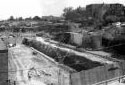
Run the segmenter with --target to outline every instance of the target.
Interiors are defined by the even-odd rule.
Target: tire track
[[[18,58],[19,57],[15,55],[13,51],[11,51],[13,61],[15,64],[17,68],[16,74],[17,80],[18,81],[22,81],[18,83],[22,83],[21,82],[25,85],[27,80],[25,79],[23,71],[24,71],[23,67],[19,61]],[[23,84],[18,84],[21,85]]]

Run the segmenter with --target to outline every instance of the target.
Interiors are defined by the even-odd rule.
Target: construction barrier
[[[90,85],[95,84],[99,82],[101,82],[112,79],[117,77],[124,76],[125,74],[125,62],[121,62],[116,66],[110,65],[100,66],[92,69],[86,70],[80,72],[74,73],[71,74],[71,83],[72,81],[71,85]]]

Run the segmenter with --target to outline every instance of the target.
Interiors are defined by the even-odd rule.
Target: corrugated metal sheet
[[[116,68],[118,67],[113,65],[108,65],[97,67],[93,69],[91,69],[84,71],[79,72],[71,75],[72,77],[71,76],[72,85],[89,85],[104,81],[118,77],[123,76],[125,72],[124,73],[125,69],[125,62],[123,62],[120,67]],[[122,70],[122,75],[121,73]]]
[[[80,71],[82,72],[78,72],[80,73],[81,83],[84,84],[82,83],[86,84],[85,76],[85,72],[84,71]]]
[[[71,84],[74,85],[83,85],[81,81],[80,74],[81,73],[75,73],[71,74]]]

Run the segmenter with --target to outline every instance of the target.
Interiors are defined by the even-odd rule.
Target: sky
[[[68,7],[73,6],[71,7],[75,8],[79,6],[84,7],[89,4],[96,3],[118,3],[125,4],[125,0],[0,0],[0,20],[2,19],[6,19],[10,17],[10,16],[14,16],[14,18],[19,17],[20,17],[20,16],[24,18],[29,17],[38,16],[42,17],[40,16],[48,16],[50,15],[59,16],[63,13],[63,9],[66,7]]]

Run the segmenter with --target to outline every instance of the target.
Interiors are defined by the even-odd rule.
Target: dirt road
[[[9,58],[9,62],[8,60],[9,66],[9,77],[11,81],[11,83],[14,83],[15,80],[16,84],[17,85],[47,85],[42,82],[31,79],[29,81],[28,76],[28,72],[31,66],[30,67],[31,63],[30,65],[30,59],[28,58],[31,58],[26,56],[31,56],[31,57],[33,56],[29,55],[28,51],[24,50],[25,49],[21,50],[23,49],[17,49],[20,47],[15,47],[17,48],[10,48],[9,51],[9,56],[10,54]]]

